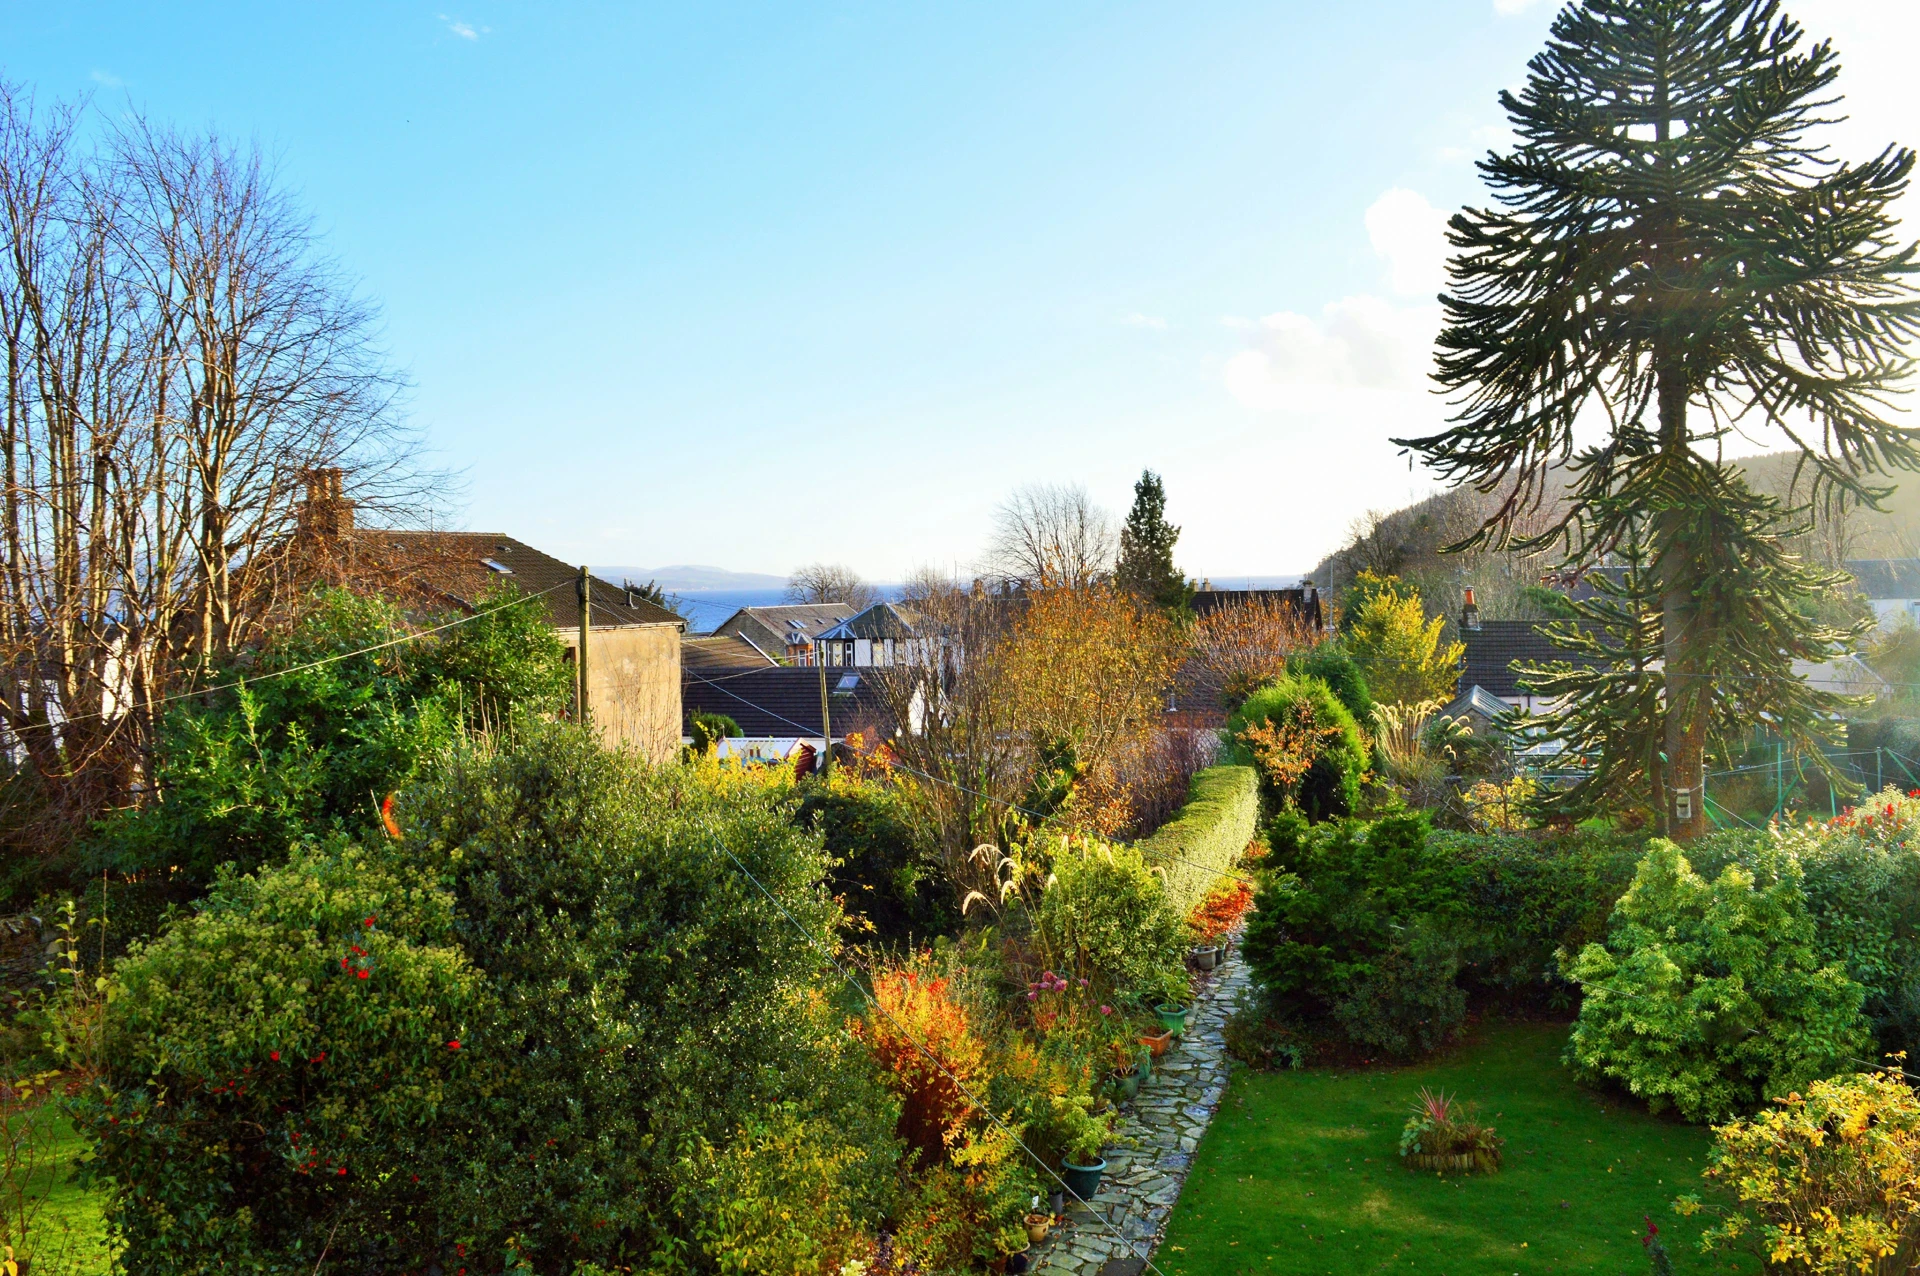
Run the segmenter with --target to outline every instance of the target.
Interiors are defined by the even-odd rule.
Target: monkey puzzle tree
[[[1888,396],[1913,367],[1902,346],[1920,326],[1913,247],[1899,243],[1891,206],[1907,187],[1914,153],[1894,146],[1860,166],[1833,161],[1807,137],[1836,102],[1837,58],[1827,42],[1802,49],[1802,31],[1770,0],[1589,0],[1561,11],[1520,95],[1501,94],[1520,144],[1479,164],[1497,206],[1460,212],[1449,223],[1453,257],[1435,378],[1458,396],[1449,429],[1404,441],[1446,476],[1503,495],[1492,517],[1467,543],[1530,548],[1561,541],[1574,562],[1608,550],[1644,512],[1659,611],[1663,671],[1660,800],[1673,833],[1688,837],[1705,829],[1701,786],[1715,687],[1707,680],[1701,608],[1709,603],[1703,546],[1689,539],[1700,507],[1745,499],[1725,468],[1704,455],[1739,424],[1779,435],[1800,452],[1816,487],[1877,499],[1871,476],[1920,466],[1915,433],[1886,420]],[[1570,482],[1565,516],[1541,537],[1515,538],[1515,519],[1538,504],[1562,465]],[[1790,680],[1785,651],[1752,676]],[[1769,534],[1749,521],[1735,530],[1750,543]],[[1599,441],[1575,450],[1576,430]]]

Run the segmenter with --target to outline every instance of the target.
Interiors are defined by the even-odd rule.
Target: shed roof
[[[815,666],[765,666],[755,669],[720,670],[682,663],[682,709],[688,723],[695,711],[727,715],[738,723],[747,737],[788,737],[821,734],[820,668]],[[848,730],[876,727],[892,721],[869,669],[834,666],[825,670],[835,738],[844,737]]]

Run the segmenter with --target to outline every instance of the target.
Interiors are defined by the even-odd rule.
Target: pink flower
[[[1100,1007],[1100,1012],[1104,1015],[1109,1015],[1112,1013],[1112,1009],[1109,1005],[1103,1004]]]
[[[1027,995],[1029,1001],[1037,1001],[1037,992],[1030,990]]]
[[[1042,977],[1043,982],[1051,983],[1055,978],[1055,974],[1050,970],[1045,970]]]
[[[1088,981],[1084,978],[1078,979],[1078,986],[1083,989],[1088,986]]]

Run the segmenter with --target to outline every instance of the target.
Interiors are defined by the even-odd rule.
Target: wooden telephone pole
[[[588,566],[582,565],[579,570],[577,593],[580,605],[575,696],[576,720],[583,724],[587,723],[589,711],[588,676],[588,654],[590,623],[591,587]]]
[[[827,778],[831,762],[831,733],[828,692],[825,669],[825,642],[817,638],[814,645],[819,676],[822,720],[823,745],[820,760],[820,775],[823,780]]]

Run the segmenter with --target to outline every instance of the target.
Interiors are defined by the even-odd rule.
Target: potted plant
[[[1116,1068],[1109,1076],[1109,1088],[1116,1102],[1130,1101],[1137,1096],[1142,1080],[1137,1065],[1130,1064],[1124,1068]]]
[[[1153,1056],[1150,1048],[1142,1045],[1137,1052],[1138,1068],[1143,1088],[1151,1078],[1153,1071]]]
[[[1107,1163],[1100,1154],[1102,1137],[1089,1130],[1068,1144],[1061,1167],[1061,1178],[1066,1191],[1074,1198],[1083,1202],[1090,1201],[1098,1192]]]
[[[1172,1036],[1177,1037],[1183,1035],[1191,1009],[1190,1005],[1184,1003],[1162,1002],[1154,1007],[1154,1012],[1163,1030]]]
[[[1459,1105],[1455,1098],[1442,1092],[1437,1094],[1423,1087],[1400,1138],[1400,1153],[1403,1164],[1417,1170],[1493,1173],[1500,1169],[1502,1140],[1493,1127],[1479,1122],[1474,1105]]]
[[[1214,969],[1220,957],[1219,948],[1215,945],[1194,946],[1189,952],[1189,961],[1198,971],[1205,972]]]
[[[1030,1244],[1037,1245],[1045,1242],[1049,1234],[1053,1219],[1051,1214],[1036,1211],[1027,1213],[1024,1218],[1024,1223]]]
[[[1030,1266],[1027,1254],[1031,1244],[1026,1226],[1010,1224],[998,1230],[994,1237],[995,1256],[989,1263],[990,1270],[1004,1273],[1026,1272]]]

